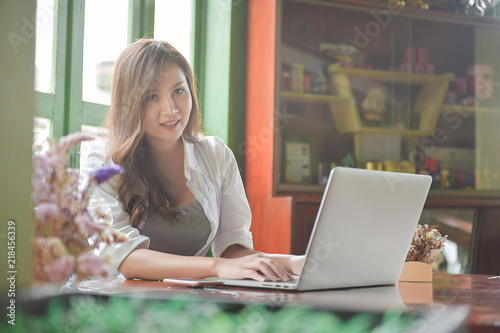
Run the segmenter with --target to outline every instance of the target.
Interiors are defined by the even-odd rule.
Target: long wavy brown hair
[[[139,39],[127,47],[119,56],[114,66],[111,91],[112,95],[110,108],[107,119],[107,125],[110,130],[110,138],[111,146],[107,157],[124,168],[124,172],[119,179],[117,188],[119,197],[124,206],[124,210],[130,215],[131,224],[136,228],[146,219],[151,211],[159,212],[164,217],[172,216],[175,221],[179,212],[172,208],[176,206],[176,196],[170,184],[161,176],[149,152],[144,136],[143,118],[144,114],[144,106],[149,90],[156,86],[163,68],[167,64],[176,63],[182,70],[186,78],[192,98],[192,108],[189,120],[183,133],[183,138],[190,142],[198,141],[198,135],[201,131],[198,96],[194,75],[191,67],[183,55],[167,42],[148,39]]]

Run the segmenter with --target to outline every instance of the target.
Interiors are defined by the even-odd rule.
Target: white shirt
[[[235,244],[240,244],[247,248],[253,249],[252,235],[250,231],[251,219],[251,212],[236,161],[232,152],[221,139],[213,136],[201,137],[199,142],[191,143],[183,140],[185,154],[184,165],[184,173],[187,180],[186,185],[201,205],[210,223],[211,231],[206,243],[195,255],[204,256],[211,247],[214,256],[219,257],[228,246]],[[149,248],[149,238],[140,234],[138,229],[132,226],[128,215],[123,209],[123,204],[119,201],[116,186],[116,180],[99,185],[91,194],[91,199],[99,198],[103,201],[102,205],[111,210],[112,222],[110,227],[128,236],[128,241],[120,243],[115,243],[100,249],[100,254],[110,263],[113,268],[118,269],[122,261],[136,248]],[[96,142],[91,149],[85,164],[81,166],[81,174],[84,179],[88,177],[90,172],[106,164],[107,145]],[[89,206],[89,213],[93,214],[93,207]]]

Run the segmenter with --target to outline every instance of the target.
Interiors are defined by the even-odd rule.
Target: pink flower
[[[51,187],[46,178],[50,176],[52,169],[44,155],[39,154],[35,154],[33,158],[33,173],[32,181],[33,191],[32,195],[33,201],[37,204],[43,199],[51,195]]]
[[[90,275],[110,275],[111,268],[102,263],[102,258],[96,256],[92,257],[83,256],[82,253],[87,253],[98,247],[101,242],[110,243],[113,235],[113,241],[120,241],[125,237],[120,234],[105,234],[110,218],[109,213],[103,209],[98,210],[98,214],[95,221],[90,215],[87,209],[89,197],[88,185],[83,188],[81,197],[78,193],[79,170],[67,168],[69,158],[68,149],[82,141],[94,139],[90,136],[80,133],[75,133],[60,139],[58,144],[56,140],[50,140],[50,149],[43,153],[36,153],[33,158],[32,198],[35,205],[35,213],[37,218],[35,235],[33,264],[34,280],[39,282],[44,281],[62,281],[68,279],[71,274],[78,273],[78,279]],[[114,175],[124,171],[120,166],[111,166],[98,171],[92,175],[92,186],[106,181]],[[82,257],[77,266],[76,258]]]
[[[36,207],[35,212],[37,217],[42,223],[46,224],[48,220],[52,219],[53,218],[57,218],[59,214],[59,207],[57,204],[50,202],[42,202]]]
[[[48,268],[48,274],[52,282],[53,281],[64,281],[68,279],[74,271],[75,267],[75,258],[71,255],[64,255],[54,259]]]
[[[97,233],[101,233],[105,231],[107,227],[107,225],[99,224],[96,223],[88,213],[89,212],[83,211],[85,212],[80,212],[75,216],[74,220],[77,225],[78,225],[80,232],[87,235],[92,235],[97,232]]]
[[[80,271],[85,274],[92,275],[110,276],[112,273],[112,271],[108,265],[103,262],[101,258],[89,253],[90,254],[85,254],[80,256],[78,260],[78,266]]]
[[[95,199],[97,198],[93,198],[91,201],[92,209],[92,214],[97,223],[105,224],[109,226],[110,223],[112,219],[111,215],[111,211],[110,207],[107,207],[103,205],[104,200],[101,198]]]
[[[37,204],[51,195],[51,187],[43,178],[39,177],[34,177],[33,180],[33,185],[32,183],[33,189],[32,198],[35,204]]]
[[[83,141],[90,141],[95,139],[91,136],[80,132],[76,132],[60,138],[59,142],[59,146],[65,151],[69,148]]]

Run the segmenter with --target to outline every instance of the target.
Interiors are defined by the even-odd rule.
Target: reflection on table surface
[[[408,312],[425,312],[437,314],[446,312],[453,308],[463,312],[464,306],[468,312],[466,323],[470,326],[500,326],[500,276],[474,275],[463,274],[459,275],[453,275],[442,273],[434,273],[432,283],[422,283],[400,282],[396,285],[303,292],[226,287],[187,288],[182,286],[171,286],[159,281],[127,280],[123,278],[119,278],[112,280],[99,280],[85,281],[78,284],[78,292],[103,295],[123,294],[154,299],[168,299],[180,293],[188,295],[195,295],[210,301],[247,304],[263,304],[269,306],[302,305],[338,311],[373,312],[382,312],[393,309]]]

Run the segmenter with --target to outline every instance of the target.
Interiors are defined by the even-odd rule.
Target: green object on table
[[[340,315],[326,310],[313,309],[305,306],[295,305],[274,309],[261,305],[242,305],[210,302],[193,295],[180,294],[175,298],[167,300],[149,299],[137,297],[112,296],[105,298],[78,295],[58,296],[52,299],[45,313],[39,316],[19,309],[15,326],[0,322],[0,331],[5,332],[149,332],[304,332],[370,332],[374,331],[401,332],[408,330],[419,316],[390,311],[384,315],[374,313],[344,314]]]

